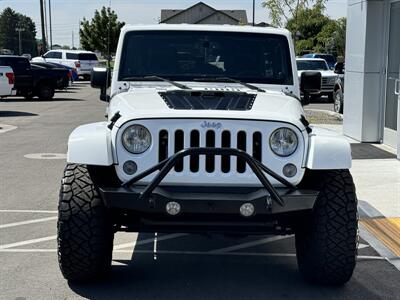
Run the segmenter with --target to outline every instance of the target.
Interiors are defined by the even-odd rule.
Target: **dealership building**
[[[397,149],[397,156],[400,160],[400,97],[399,93],[400,87],[400,0],[348,0],[347,13],[346,60],[345,83],[344,114],[344,134],[362,142],[381,142]]]

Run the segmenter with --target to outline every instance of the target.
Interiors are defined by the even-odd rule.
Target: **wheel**
[[[29,101],[33,99],[33,93],[30,91],[26,92],[22,92],[21,95],[22,96],[26,99],[24,100],[29,100]]]
[[[341,114],[343,113],[343,93],[341,89],[337,89],[339,90],[334,91],[334,96],[333,94],[334,100],[334,111]]]
[[[40,86],[38,90],[38,96],[40,100],[51,100],[54,96],[54,94],[55,92],[53,87],[49,85],[45,84],[44,84]]]
[[[310,99],[312,102],[316,102],[316,101],[320,100],[321,96],[318,94],[313,94],[315,95],[311,95]]]
[[[90,75],[83,75],[83,80],[88,81],[90,81]]]
[[[68,164],[65,169],[61,185],[59,204],[58,235],[57,239],[58,243],[58,255],[59,265],[62,273],[65,278],[71,281],[85,281],[97,279],[106,275],[110,268],[112,259],[113,239],[114,234],[110,215],[98,193],[86,166],[84,165]]]
[[[348,170],[332,170],[315,173],[314,179],[308,182],[320,182],[319,187],[320,192],[317,198],[316,203],[308,221],[298,227],[295,234],[297,259],[299,271],[308,282],[329,285],[341,285],[347,282],[351,278],[356,262],[358,235],[358,227],[357,200],[352,176]]]

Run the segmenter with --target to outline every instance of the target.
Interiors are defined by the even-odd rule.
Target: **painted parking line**
[[[8,244],[0,245],[0,250],[17,247],[41,242],[53,240],[57,238],[56,234],[52,236],[49,236],[40,238],[32,239],[19,242],[12,243]]]
[[[58,213],[58,211],[46,210],[12,210],[2,209],[4,210],[0,210],[0,213],[36,213],[53,214]]]
[[[0,124],[0,134],[3,133],[14,130],[18,128],[17,126],[2,124]]]
[[[0,225],[0,229],[1,229],[18,226],[30,224],[45,222],[53,220],[55,220],[59,217],[56,216],[52,216],[54,217],[49,217],[37,219],[35,219],[24,221],[9,223]]]
[[[133,249],[136,245],[143,245],[147,244],[154,243],[155,238],[150,238],[148,239],[137,241],[115,245],[113,249],[116,250],[124,249],[129,247]],[[157,239],[158,241],[162,241],[176,238],[185,236],[188,234],[181,233],[177,233],[175,234],[170,234],[162,236],[158,236]]]

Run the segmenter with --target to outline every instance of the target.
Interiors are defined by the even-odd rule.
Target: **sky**
[[[78,45],[79,22],[84,18],[89,19],[93,18],[94,10],[109,5],[110,0],[51,0],[53,36],[53,44],[67,45],[71,46],[74,38],[74,46]],[[158,23],[161,9],[184,9],[200,1],[201,0],[111,0],[112,9],[115,10],[120,20],[128,24],[150,24]],[[40,4],[39,0],[0,0],[0,11],[9,6],[16,11],[32,18],[36,25],[37,33],[37,37],[41,38],[40,11]],[[249,21],[252,19],[252,0],[202,0],[207,4],[217,9],[246,9]],[[328,0],[326,4],[326,14],[335,19],[346,16],[346,8],[347,0]],[[256,0],[256,22],[269,22],[268,11],[261,6],[262,0]],[[47,12],[49,0],[45,0],[47,4]]]

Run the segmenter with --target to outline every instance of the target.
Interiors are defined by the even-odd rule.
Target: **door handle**
[[[394,91],[396,95],[400,95],[400,79],[396,79],[395,82],[395,91]]]

